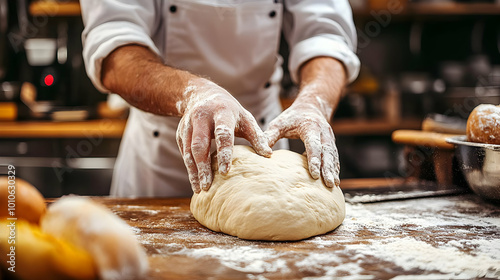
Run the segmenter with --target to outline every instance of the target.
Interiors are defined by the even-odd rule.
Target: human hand
[[[186,100],[178,104],[178,110],[184,113],[178,127],[176,134],[177,143],[186,166],[193,191],[198,193],[202,190],[209,190],[213,177],[211,166],[210,148],[212,139],[215,139],[217,151],[217,159],[220,173],[227,174],[230,170],[235,136],[242,137],[249,141],[254,148],[257,154],[268,157],[271,155],[272,151],[264,134],[251,113],[244,109],[240,104],[231,94],[216,84],[204,79],[187,87],[185,92]]]
[[[286,110],[270,123],[269,127],[265,132],[269,140],[269,146],[273,146],[280,138],[299,138],[304,142],[307,156],[309,171],[311,175],[314,179],[319,179],[321,174],[327,187],[340,186],[339,172],[340,174],[340,166],[338,152],[335,143],[335,137],[332,129],[325,117],[324,108],[318,107],[311,103],[295,102],[291,107]]]

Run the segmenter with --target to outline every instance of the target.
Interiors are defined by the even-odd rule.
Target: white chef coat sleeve
[[[110,92],[103,85],[101,81],[101,67],[103,59],[107,57],[112,51],[121,46],[129,44],[139,44],[147,47],[157,54],[161,54],[151,38],[156,28],[159,20],[157,16],[159,2],[150,0],[145,1],[141,0],[81,0],[80,3],[82,11],[82,16],[85,27],[82,34],[83,50],[83,58],[85,63],[87,74],[97,89],[103,92]]]
[[[292,80],[297,84],[299,81],[299,70],[302,64],[315,57],[322,56],[326,56],[336,58],[344,64],[347,74],[348,82],[354,81],[359,73],[360,66],[360,62],[355,53],[357,41],[356,32],[352,17],[352,12],[348,0],[310,0],[306,1],[300,0],[284,0],[285,7],[283,25],[283,31],[290,47],[289,68]]]

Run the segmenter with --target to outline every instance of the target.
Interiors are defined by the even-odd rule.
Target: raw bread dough
[[[244,239],[259,240],[298,240],[325,233],[334,229],[340,225],[345,217],[345,201],[341,190],[337,187],[332,189],[326,187],[321,179],[315,181],[308,172],[306,157],[287,150],[274,151],[271,158],[267,158],[257,155],[251,147],[243,146],[235,146],[233,150],[233,157],[231,171],[223,177],[217,170],[217,160],[213,158],[214,179],[210,190],[193,195],[191,202],[191,210],[195,218],[203,225],[215,231],[222,232]]]

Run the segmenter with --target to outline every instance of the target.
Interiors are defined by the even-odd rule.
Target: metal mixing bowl
[[[455,154],[461,169],[470,187],[475,193],[484,198],[490,200],[500,203],[500,145],[487,144],[471,142],[467,141],[466,135],[461,136],[456,136],[445,139],[447,142],[456,145]]]

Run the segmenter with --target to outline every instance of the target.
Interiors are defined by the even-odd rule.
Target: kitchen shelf
[[[342,119],[336,120],[334,119],[332,123],[333,130],[336,135],[379,135],[390,134],[394,131],[400,129],[421,129],[422,120],[418,119],[412,119],[402,120],[398,122],[389,121],[385,119],[364,120],[360,120]]]
[[[29,9],[29,13],[33,16],[81,16],[81,10],[79,2],[65,1],[66,2],[48,1],[35,1],[30,4]]]
[[[40,121],[28,121],[0,122],[0,138],[83,138],[89,137],[120,138],[122,135],[127,121],[123,119],[103,119],[101,120],[93,120],[78,122],[62,122]],[[420,129],[421,125],[421,120],[406,120],[396,123],[392,123],[385,120],[341,120],[333,120],[333,130],[336,135],[352,135],[389,134],[398,129]]]
[[[403,11],[396,15],[409,16],[421,15],[425,16],[448,15],[500,15],[500,4],[492,3],[459,3],[450,2],[446,3],[407,3]],[[29,9],[31,15],[36,16],[46,15],[55,16],[79,16],[81,13],[79,2],[62,2],[41,0],[43,1],[36,1],[31,3]],[[379,8],[374,8],[368,7],[363,9],[359,8],[353,9],[354,16],[371,16],[372,11],[382,10]]]
[[[392,15],[397,17],[402,16],[402,17],[421,16],[456,16],[479,15],[500,15],[500,4],[492,3],[460,3],[449,2],[445,3],[407,3],[402,12]],[[372,13],[381,11],[385,9],[379,8],[365,7],[367,8],[362,8],[354,9],[353,12],[354,16],[363,17],[372,17]]]
[[[120,138],[122,135],[126,124],[126,120],[116,119],[102,119],[100,120],[93,120],[78,122],[62,122],[40,121],[27,121],[5,122],[0,122],[0,138],[83,138],[92,137],[115,138]]]
[[[500,4],[488,3],[476,3],[472,4],[456,3],[414,3],[410,5],[409,4],[407,12],[408,13],[419,15],[500,15]]]

